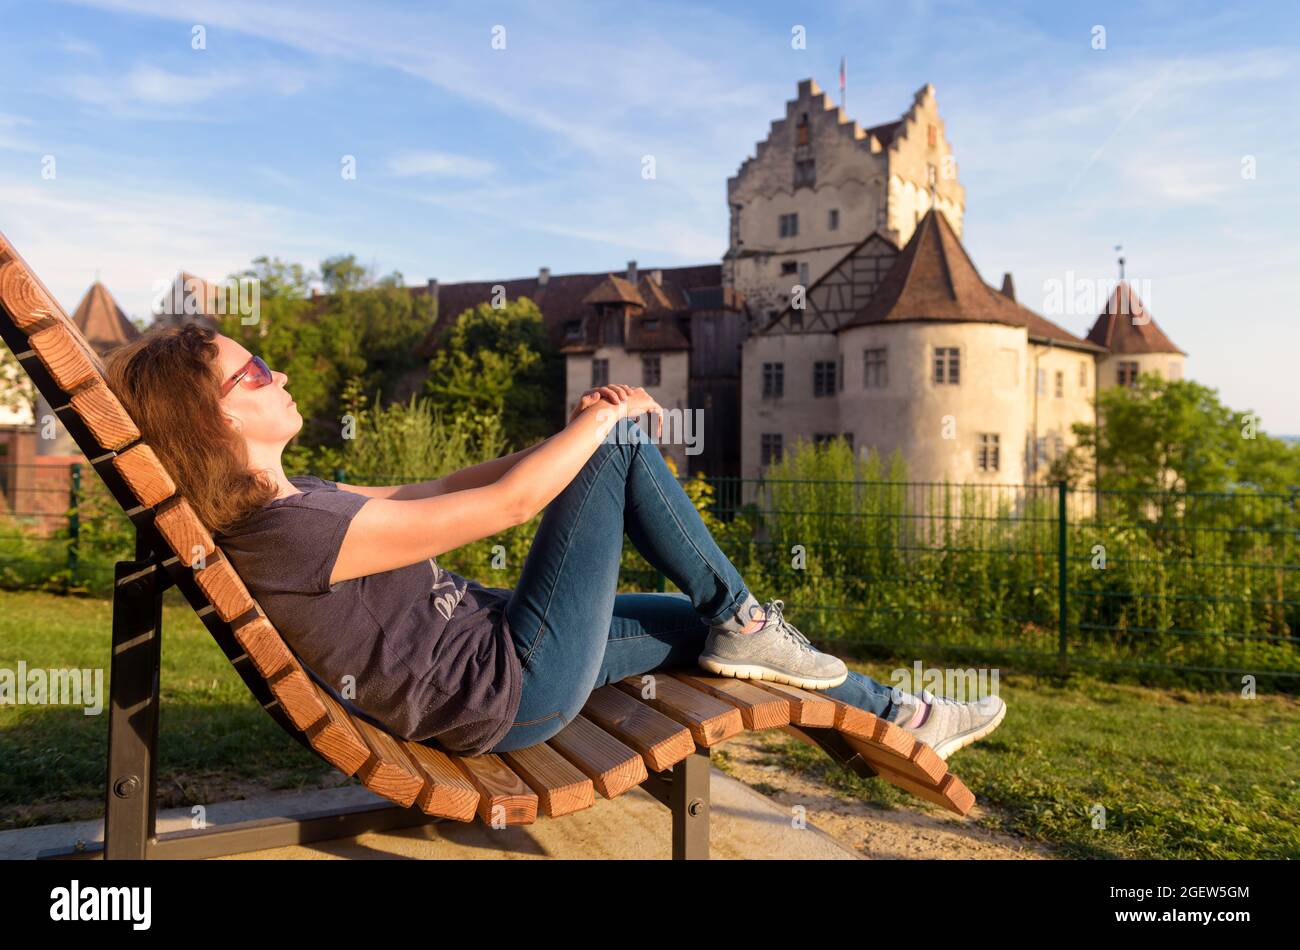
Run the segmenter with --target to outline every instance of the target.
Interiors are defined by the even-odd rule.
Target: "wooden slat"
[[[790,710],[790,723],[799,726],[824,729],[833,728],[836,715],[836,705],[834,701],[815,692],[786,684],[763,681],[754,681],[753,685],[766,691],[787,699]]]
[[[424,788],[424,778],[401,748],[398,740],[388,733],[361,719],[354,717],[351,721],[372,753],[355,774],[368,789],[405,807],[411,806]]]
[[[692,754],[696,747],[689,729],[611,684],[599,688],[591,693],[582,711],[583,715],[642,755],[648,768],[653,771],[663,771]]]
[[[631,676],[613,685],[671,718],[687,726],[696,744],[708,748],[744,730],[743,718],[736,707],[688,686],[668,674],[645,674],[654,676],[654,698],[642,698],[641,676]]]
[[[939,805],[962,816],[967,815],[975,801],[973,793],[953,774],[947,773],[936,783],[932,784],[918,780],[914,776],[893,770],[882,763],[875,768],[880,776],[903,790]],[[846,740],[852,744],[862,743],[863,740],[847,735]]]
[[[116,396],[102,379],[97,377],[92,385],[73,394],[70,399],[71,407],[85,423],[100,445],[106,449],[116,451],[141,437],[140,432]]]
[[[858,751],[849,745],[847,737],[833,729],[808,727],[790,724],[782,727],[782,731],[803,742],[818,746],[835,762],[847,770],[863,778],[872,778],[877,776],[876,770]]]
[[[939,781],[947,770],[946,764],[926,743],[918,741],[913,734],[896,725],[846,703],[837,702],[836,729],[847,737],[865,741],[852,744],[874,766],[882,764],[897,772],[912,776],[916,780],[930,786]]]
[[[642,783],[648,778],[645,762],[640,754],[580,714],[549,741],[551,746],[592,780],[597,790],[606,798],[613,798]]]
[[[519,775],[514,773],[500,756],[491,753],[479,756],[458,756],[451,759],[479,793],[478,814],[485,824],[495,827],[494,821],[498,816],[505,825],[528,824],[535,822],[538,810],[538,797]]]
[[[307,731],[308,740],[314,750],[346,775],[352,776],[369,758],[371,753],[347,710],[320,685],[312,682],[318,696],[328,714]]]
[[[187,501],[182,498],[175,504],[156,514],[155,525],[183,564],[195,568],[205,566],[216,550],[215,542],[206,528],[200,521]]]
[[[140,443],[113,457],[112,461],[115,468],[126,482],[135,496],[144,507],[154,507],[160,502],[176,493],[176,485],[148,444]]]
[[[220,617],[229,622],[241,616],[255,606],[253,599],[229,561],[223,559],[210,562],[208,566],[194,573],[195,580],[208,598]]]
[[[741,712],[743,724],[747,730],[762,730],[789,724],[791,720],[789,702],[747,681],[734,678],[696,675],[691,673],[679,672],[672,675],[683,683],[733,705]]]
[[[266,617],[260,615],[234,629],[234,636],[263,678],[269,680],[279,674],[282,670],[295,664],[295,659],[291,651],[278,632]]]
[[[61,312],[56,302],[46,294],[30,272],[25,263],[10,250],[8,254],[9,259],[0,268],[0,298],[11,315],[16,326],[28,334],[41,323],[57,317]]]
[[[543,742],[526,748],[501,754],[507,765],[537,793],[542,812],[548,817],[559,817],[594,805],[595,797],[593,782],[550,746]]]
[[[315,724],[328,715],[326,708],[320,700],[315,685],[295,659],[290,668],[268,682],[269,688],[292,722],[301,731],[307,734]]]
[[[426,814],[467,822],[473,820],[477,812],[480,795],[464,773],[445,752],[418,742],[404,740],[398,743],[417,773],[423,777],[424,785],[415,802]]]
[[[60,388],[69,393],[102,378],[100,370],[90,358],[82,344],[65,323],[60,322],[30,334],[28,339],[32,348]]]

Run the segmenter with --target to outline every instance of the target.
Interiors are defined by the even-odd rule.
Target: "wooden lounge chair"
[[[495,826],[532,823],[540,813],[555,819],[642,785],[671,810],[673,858],[708,858],[709,749],[747,730],[778,729],[823,748],[835,761],[863,776],[875,775],[963,816],[974,797],[930,747],[891,723],[817,693],[786,686],[707,676],[702,671],[662,672],[596,689],[577,718],[551,740],[514,752],[463,757],[389,734],[319,681],[301,663],[251,596],[105,381],[102,361],[24,261],[0,234],[0,333],[136,528],[135,557],[116,563],[113,602],[109,745],[103,849],[46,851],[42,857],[208,857],[442,820],[473,821],[476,817]],[[376,805],[159,835],[155,826],[162,593],[173,584],[182,592],[263,708],[296,740],[394,805]]]

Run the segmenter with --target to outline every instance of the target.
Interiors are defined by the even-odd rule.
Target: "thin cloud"
[[[410,151],[394,156],[388,163],[389,172],[398,177],[420,177],[485,178],[496,172],[496,163],[458,155],[434,151]]]

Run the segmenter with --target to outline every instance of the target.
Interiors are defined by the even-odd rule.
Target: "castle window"
[[[1182,365],[1176,361],[1171,361],[1169,364],[1169,378],[1171,381],[1182,380]]]
[[[864,349],[864,388],[884,388],[887,384],[887,347]]]
[[[958,384],[960,379],[959,349],[955,347],[936,347],[934,351],[934,383],[939,384]]]
[[[803,315],[801,309],[792,309],[790,312],[790,323],[792,328],[802,328],[802,319]]]
[[[808,121],[808,113],[802,113],[800,120],[797,126],[797,132],[796,145],[803,146],[810,144],[810,127]]]
[[[803,287],[807,288],[809,283],[809,271],[807,262],[800,262],[798,266],[799,282]]]
[[[929,124],[927,128],[927,143],[929,147],[937,147],[937,126],[933,124]]]
[[[797,159],[794,164],[794,187],[797,188],[801,186],[811,186],[815,185],[815,161],[812,159]]]
[[[653,332],[658,330],[659,322],[658,316],[653,318],[644,318],[642,321],[642,330],[649,332]]]
[[[980,471],[989,472],[997,472],[1000,467],[1000,456],[999,435],[991,433],[980,433],[977,454],[977,466]]]
[[[1061,399],[1064,395],[1064,372],[1060,370],[1055,372],[1054,380],[1055,386],[1054,396]]]
[[[814,445],[820,446],[825,445],[837,438],[835,433],[823,433],[814,433],[813,438]]]
[[[565,340],[574,340],[579,338],[581,334],[581,320],[571,320],[565,322]]]
[[[779,216],[779,236],[783,238],[790,237],[794,237],[798,235],[798,213],[793,213],[783,214]]]
[[[1082,388],[1087,386],[1088,375],[1087,368],[1087,361],[1081,360],[1079,364],[1079,386]]]
[[[834,231],[839,229],[839,209],[830,209],[828,215],[828,230]]]
[[[783,261],[781,273],[785,275],[795,274],[798,270],[798,262],[794,261]]]
[[[1033,461],[1033,470],[1036,471],[1047,461],[1047,437],[1043,436],[1036,439],[1035,450],[1035,457]]]
[[[781,398],[783,394],[783,362],[764,362],[763,367],[762,394],[763,398]]]
[[[1053,444],[1054,458],[1061,458],[1064,454],[1064,439],[1058,434],[1053,436]]]
[[[1137,381],[1139,365],[1136,361],[1120,361],[1117,365],[1117,381],[1119,385],[1135,386]]]
[[[846,441],[851,451],[853,447],[854,441],[854,432],[843,432],[843,437]]]
[[[781,433],[763,433],[761,437],[761,453],[760,464],[765,466],[781,460],[783,453],[783,438]]]
[[[643,386],[656,386],[660,385],[661,379],[661,364],[659,355],[646,355],[642,357]]]
[[[1036,391],[1037,395],[1046,396],[1046,369],[1039,368],[1036,372]]]
[[[814,361],[814,397],[823,397],[835,395],[836,387],[836,363],[832,361]]]
[[[592,359],[592,369],[591,386],[594,387],[607,385],[609,381],[609,363],[608,359]]]

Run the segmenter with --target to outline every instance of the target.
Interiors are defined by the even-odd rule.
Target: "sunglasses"
[[[247,388],[254,389],[273,383],[273,376],[272,372],[265,362],[258,356],[253,356],[235,375],[222,384],[220,395],[223,399],[239,382],[244,381]]]

